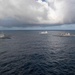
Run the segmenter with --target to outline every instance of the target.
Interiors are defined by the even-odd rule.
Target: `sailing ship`
[[[0,33],[0,39],[10,39],[10,36],[5,35],[4,33]]]
[[[68,37],[75,36],[75,35],[69,33],[66,33],[58,35],[55,36],[64,37]]]
[[[43,31],[39,34],[48,34],[48,32],[47,31]]]

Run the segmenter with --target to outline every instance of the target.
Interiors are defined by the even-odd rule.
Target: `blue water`
[[[75,31],[48,31],[48,34],[41,34],[40,35],[41,31],[2,31],[6,34],[11,36],[11,39],[0,39],[0,75],[75,75],[75,37],[58,37],[53,35],[58,35],[59,33],[63,33],[68,32],[72,34],[75,34]]]

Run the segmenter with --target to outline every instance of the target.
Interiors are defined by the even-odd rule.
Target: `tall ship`
[[[10,39],[10,36],[3,34],[5,33],[0,33],[0,39]]]

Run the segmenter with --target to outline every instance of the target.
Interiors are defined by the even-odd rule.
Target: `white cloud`
[[[75,21],[75,0],[48,0],[44,1],[40,0],[0,0],[0,19],[4,19],[10,17],[10,18],[14,18],[18,20],[22,21],[26,23],[48,23],[46,24],[55,23],[74,23]]]

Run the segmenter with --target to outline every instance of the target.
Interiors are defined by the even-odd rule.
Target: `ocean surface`
[[[21,31],[16,30],[18,31],[12,30],[14,31],[3,31],[3,33],[7,34],[5,35],[10,35],[11,37],[11,39],[0,39],[0,75],[75,75],[75,37],[71,36],[72,37],[63,37],[55,36],[53,35],[57,35],[61,33],[66,33],[68,32],[72,34],[75,34],[75,31],[48,31],[48,33],[46,34],[41,34],[42,31],[23,31],[19,30]]]

